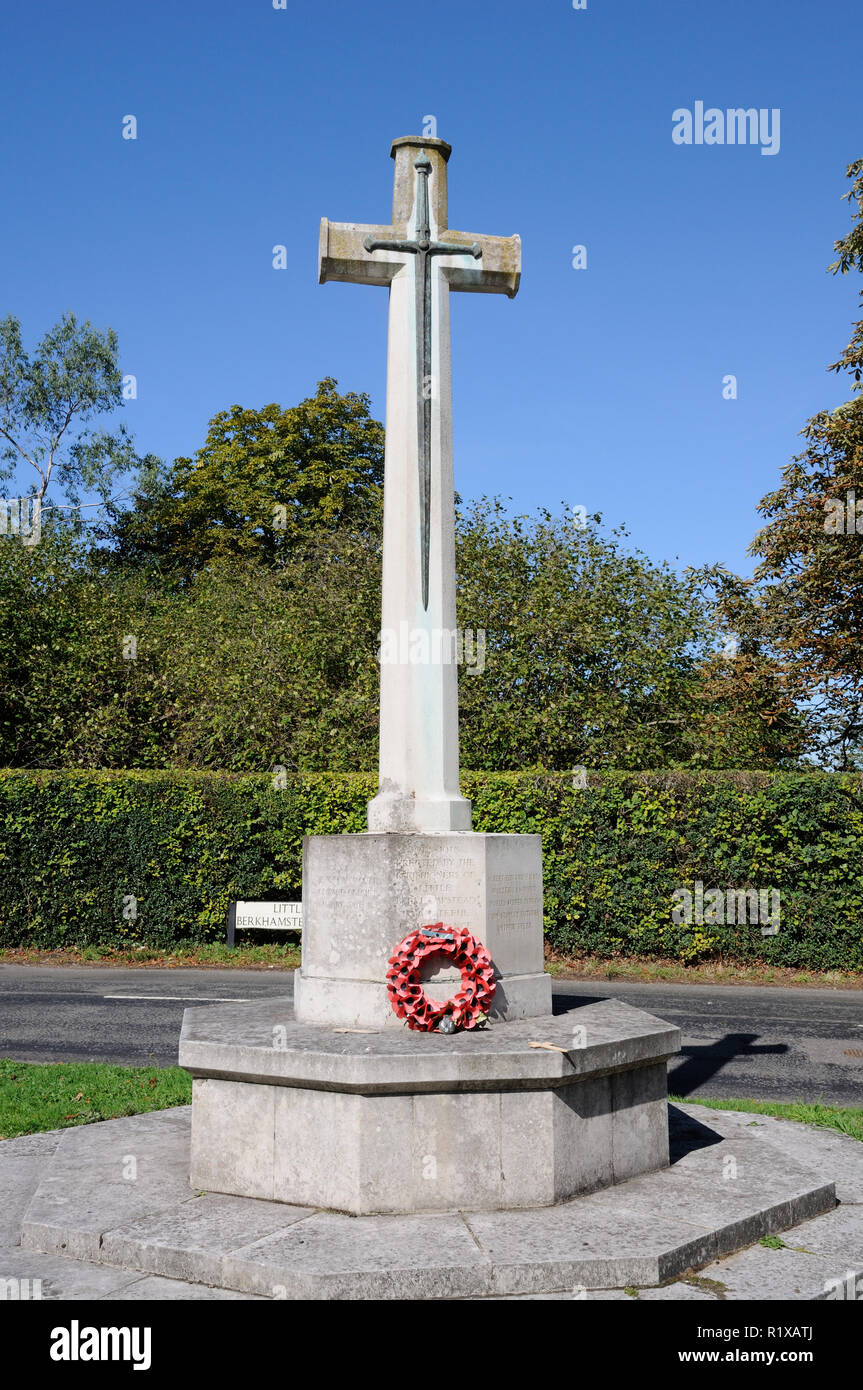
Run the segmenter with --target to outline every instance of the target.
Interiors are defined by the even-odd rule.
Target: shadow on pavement
[[[681,1060],[669,1066],[668,1085],[669,1092],[684,1097],[699,1089],[720,1072],[726,1063],[735,1058],[755,1057],[771,1054],[785,1054],[790,1050],[787,1044],[754,1045],[759,1035],[755,1033],[729,1033],[716,1041],[702,1045],[691,1044],[683,1047],[680,1054]]]

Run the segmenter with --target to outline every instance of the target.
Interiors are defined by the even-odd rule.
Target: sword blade
[[[418,475],[420,526],[422,602],[424,611],[428,609],[429,595],[430,498],[431,465],[430,454],[431,412],[429,366],[431,351],[431,334],[429,294],[430,288],[430,262],[426,252],[419,251],[415,265],[416,289],[417,349],[417,407]]]
[[[428,251],[430,239],[428,180],[432,164],[422,155],[414,164],[417,171],[417,228],[418,258],[416,266],[416,284],[418,404],[417,417],[422,600],[424,610],[428,611],[429,595],[431,478],[431,397],[432,385],[430,368],[432,347],[431,320],[431,266]]]

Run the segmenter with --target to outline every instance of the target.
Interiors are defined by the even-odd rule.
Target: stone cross
[[[471,805],[459,792],[456,605],[449,312],[449,290],[517,294],[521,262],[521,238],[480,236],[449,230],[447,223],[447,162],[452,148],[444,141],[411,136],[395,140],[391,149],[395,170],[392,226],[321,222],[318,279],[388,286],[390,292],[387,385],[381,646],[380,749],[379,793],[368,806],[369,831],[470,831]]]

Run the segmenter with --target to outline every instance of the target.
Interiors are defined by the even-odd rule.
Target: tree
[[[42,339],[31,357],[23,348],[20,321],[11,315],[0,322],[0,479],[10,478],[18,464],[27,463],[35,472],[33,496],[42,504],[52,482],[56,482],[73,504],[78,502],[81,489],[96,491],[106,500],[113,478],[137,462],[128,433],[123,426],[111,431],[90,428],[90,421],[122,405],[122,377],[117,363],[118,342],[112,329],[100,331],[87,322],[79,324],[74,314],[67,313]]]
[[[205,443],[193,459],[178,458],[171,469],[137,494],[133,509],[115,515],[111,536],[120,558],[131,563],[151,563],[186,580],[218,558],[235,557],[256,558],[268,564],[289,563],[298,545],[322,534],[348,528],[358,532],[379,530],[383,479],[383,427],[370,417],[367,394],[339,394],[334,378],[319,382],[315,395],[288,409],[272,403],[257,411],[236,405],[211,419]]]
[[[147,588],[144,574],[103,572],[87,536],[63,513],[49,511],[37,546],[0,543],[0,765],[23,767],[149,767],[170,764],[170,737],[158,675],[170,654],[160,653],[160,668],[154,677],[151,660],[138,661],[127,637],[138,638],[164,603]]]
[[[668,565],[652,565],[643,554],[623,549],[623,530],[604,537],[594,526],[582,527],[570,515],[507,518],[500,502],[482,502],[460,514],[457,528],[459,625],[467,632],[484,633],[484,664],[462,665],[459,685],[462,763],[473,769],[678,768],[768,767],[795,758],[800,736],[790,720],[767,724],[750,690],[738,697],[726,664],[714,655],[720,635],[702,571],[677,575]]]
[[[781,485],[762,499],[757,510],[770,523],[755,536],[749,551],[760,558],[752,584],[729,578],[720,584],[720,603],[728,623],[746,637],[752,649],[770,653],[782,672],[785,695],[803,711],[809,731],[809,749],[821,762],[843,769],[861,766],[863,738],[863,400],[859,393],[863,374],[863,319],[854,324],[851,340],[830,371],[848,371],[853,378],[852,399],[833,410],[817,413],[803,429],[807,447],[783,469]],[[833,245],[839,257],[828,269],[834,274],[863,269],[863,162],[850,164],[846,175],[853,181],[846,198],[856,203],[851,232]]]
[[[377,738],[377,634],[380,618],[380,553],[373,538],[338,532],[296,550],[291,566],[265,566],[258,560],[222,555],[181,588],[154,585],[147,569],[103,565],[68,525],[48,525],[38,546],[0,545],[0,765],[27,767],[202,767],[261,771],[279,762],[292,768],[349,769],[375,766]]]
[[[181,586],[163,582],[149,567],[105,564],[104,556],[53,522],[37,547],[0,545],[0,761],[16,766],[151,767],[176,766],[263,770],[278,764],[305,770],[374,770],[377,759],[381,551],[376,533],[326,529],[293,548],[290,563],[267,564],[254,555],[219,555]],[[746,652],[733,661],[713,658],[718,632],[699,574],[679,575],[623,548],[620,537],[577,528],[571,516],[510,517],[498,501],[461,509],[457,524],[458,612],[465,662],[459,667],[462,766],[493,770],[534,768],[769,767],[795,756],[794,721],[774,720],[775,696],[757,661],[753,680]]]

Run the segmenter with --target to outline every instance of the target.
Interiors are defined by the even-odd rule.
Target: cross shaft
[[[394,142],[395,176],[391,225],[321,222],[318,279],[388,286],[389,310],[380,669],[380,790],[368,807],[369,831],[470,831],[470,804],[459,791],[457,670],[453,653],[457,637],[449,315],[449,290],[516,295],[520,276],[520,238],[479,236],[449,229],[447,217],[447,143],[409,136]],[[414,651],[432,654],[414,660]]]

